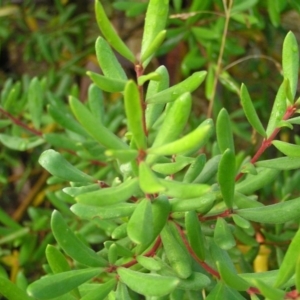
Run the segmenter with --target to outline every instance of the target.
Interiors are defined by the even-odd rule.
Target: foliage
[[[297,134],[294,144],[280,139],[279,132],[300,124],[296,115],[300,100],[296,98],[299,68],[299,52],[295,36],[291,31],[285,37],[282,50],[282,83],[278,86],[273,106],[267,119],[262,122],[255,104],[245,84],[240,87],[222,67],[222,61],[227,55],[225,44],[230,18],[245,26],[245,17],[253,25],[259,16],[245,13],[256,9],[256,1],[237,1],[225,7],[225,18],[211,23],[211,31],[199,27],[200,14],[191,15],[187,21],[176,21],[176,41],[183,37],[194,47],[196,42],[203,44],[211,52],[197,69],[207,63],[208,71],[196,71],[183,65],[186,78],[170,86],[169,72],[163,65],[146,72],[158,51],[167,51],[172,39],[165,29],[168,17],[169,3],[164,0],[150,0],[147,8],[139,58],[117,34],[107,17],[101,1],[95,3],[96,20],[103,35],[96,40],[96,55],[103,74],[88,71],[88,75],[94,83],[90,87],[86,103],[79,100],[78,88],[72,87],[67,105],[61,96],[50,91],[46,79],[24,79],[22,83],[8,80],[2,90],[0,113],[6,117],[1,123],[0,141],[5,147],[1,155],[7,164],[14,164],[15,151],[27,151],[35,168],[34,161],[39,155],[39,163],[47,172],[41,171],[37,185],[49,184],[28,210],[29,219],[21,225],[5,212],[0,209],[1,233],[0,245],[8,244],[20,251],[3,248],[2,261],[14,270],[9,281],[5,268],[1,268],[0,294],[9,299],[139,299],[141,294],[148,299],[257,299],[261,295],[268,299],[297,298],[300,293],[299,251],[300,237],[299,228],[300,204],[298,186],[300,160]],[[237,140],[240,125],[216,98],[218,80],[222,82],[227,90],[238,94],[245,118],[257,136],[258,149],[250,154],[244,151]],[[205,81],[205,95],[211,103],[206,115],[197,119],[191,118],[192,94]],[[131,79],[119,62],[114,50],[133,64],[136,74],[135,80]],[[33,270],[24,275],[19,268],[31,268],[42,260],[45,252],[44,277]],[[212,1],[194,1],[190,11],[209,9]],[[278,11],[267,10],[274,25],[278,25],[278,15],[284,7],[278,0]],[[277,150],[275,158],[264,159],[263,154],[272,146]],[[37,207],[46,196],[55,210]],[[134,3],[130,15],[144,10],[146,6]],[[172,1],[176,11],[180,13],[181,1]],[[193,62],[198,54],[195,50],[189,57]],[[8,175],[4,173],[0,180],[6,184]],[[123,9],[125,3],[117,1],[116,6]],[[117,101],[106,102],[106,94]],[[215,55],[217,46],[220,50],[218,62]]]

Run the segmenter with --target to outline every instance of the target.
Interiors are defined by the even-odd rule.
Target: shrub
[[[3,277],[0,286],[0,292],[9,299],[139,299],[142,294],[148,299],[256,299],[261,295],[269,299],[297,298],[300,288],[299,256],[300,234],[298,228],[298,219],[300,215],[300,199],[291,195],[299,177],[298,169],[300,165],[299,146],[276,139],[282,127],[291,128],[300,121],[295,115],[299,102],[296,98],[299,60],[298,46],[294,35],[290,31],[284,40],[282,56],[283,82],[279,87],[267,125],[262,125],[246,86],[242,84],[239,92],[244,113],[253,131],[263,138],[257,151],[249,158],[235,146],[232,127],[234,126],[226,109],[222,107],[215,120],[207,117],[194,127],[187,126],[192,106],[191,93],[199,87],[206,77],[206,71],[197,71],[182,81],[170,87],[168,70],[162,65],[149,74],[144,71],[165,38],[165,26],[168,14],[168,1],[150,0],[147,8],[140,56],[138,60],[113,29],[100,2],[95,1],[97,21],[103,36],[96,40],[96,53],[103,75],[87,72],[94,83],[90,88],[86,105],[78,100],[75,92],[68,98],[73,117],[64,103],[57,98],[49,96],[49,114],[65,131],[59,134],[40,134],[36,139],[67,149],[68,153],[47,149],[40,155],[39,162],[52,176],[47,182],[56,185],[46,193],[56,209],[51,215],[51,230],[46,251],[47,263],[44,267],[46,275],[31,283],[26,290]],[[42,121],[37,93],[41,84],[36,78],[31,83],[33,100],[29,107],[33,124],[38,129]],[[136,81],[129,79],[116,58],[111,47],[135,66]],[[105,111],[103,91],[123,98],[125,117],[121,111],[122,107],[118,104]],[[278,149],[278,157],[266,160],[261,159],[262,155],[271,145]],[[3,218],[14,233],[23,230],[3,213]],[[272,271],[268,266],[267,259],[271,251],[276,251],[277,260],[271,261]],[[1,135],[2,141],[21,142],[20,138]],[[58,185],[60,190],[53,192]]]

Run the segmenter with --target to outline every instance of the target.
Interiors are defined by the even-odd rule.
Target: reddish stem
[[[260,147],[259,148],[256,153],[253,157],[250,162],[253,164],[255,163],[264,152],[266,149],[272,145],[272,143],[276,136],[279,132],[281,128],[279,127],[273,131],[273,132],[269,137],[269,138],[263,140]],[[283,121],[287,120],[294,114],[296,110],[296,106],[294,105],[289,107],[288,107],[282,119]],[[241,172],[236,176],[235,181],[237,181],[245,174]]]
[[[142,110],[142,121],[143,129],[146,137],[147,135],[148,137],[148,132],[146,126],[146,122],[145,115],[146,105],[144,99],[144,95],[143,86],[139,85],[138,84],[138,88],[140,96],[140,103]],[[137,79],[141,76],[143,75],[143,68],[141,64],[136,64],[135,66],[135,70],[137,78]]]
[[[18,119],[13,116],[8,112],[1,108],[0,107],[0,112],[10,119],[13,123],[21,127],[37,136],[41,136],[40,137],[44,134],[42,132],[30,127]]]
[[[175,223],[175,224],[180,235],[188,251],[195,260],[209,273],[218,279],[220,279],[220,275],[217,271],[212,268],[205,262],[199,259],[195,252],[194,251],[189,244],[187,240],[183,231],[179,225]]]
[[[146,253],[145,252],[144,256],[149,257],[151,257],[155,255],[157,250],[160,246],[161,244],[161,240],[160,236],[159,236],[156,241],[152,248]],[[132,259],[134,260],[129,261],[129,262],[122,265],[120,266],[123,267],[128,268],[136,264],[137,262],[136,258]]]

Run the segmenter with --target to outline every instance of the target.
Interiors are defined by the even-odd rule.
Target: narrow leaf
[[[30,297],[26,292],[15,284],[10,280],[2,276],[0,278],[0,294],[4,296],[6,299],[11,300],[32,300],[35,298]]]
[[[286,142],[280,141],[273,141],[272,144],[280,151],[284,154],[290,157],[291,158],[296,158],[300,157],[300,145],[291,144]]]
[[[245,114],[247,118],[247,119],[251,125],[261,136],[266,137],[266,133],[264,128],[257,114],[250,96],[246,86],[242,84],[240,92],[241,102]]]
[[[51,149],[50,149],[43,152],[39,159],[40,165],[53,175],[60,178],[64,179],[68,181],[79,182],[94,182],[95,180],[90,176],[77,169],[66,160],[64,158],[61,154]]]
[[[42,86],[38,79],[38,78],[35,77],[30,83],[28,91],[28,106],[31,118],[33,124],[36,129],[39,129],[41,124],[41,119],[43,107],[44,99],[43,95],[44,95]]]
[[[106,299],[106,296],[113,290],[116,285],[117,281],[115,278],[114,278],[102,284],[97,284],[97,287],[93,289],[82,297],[79,299],[84,300],[93,300],[97,299],[98,300],[102,300]]]
[[[279,271],[274,286],[277,287],[282,287],[292,276],[295,272],[296,267],[297,263],[298,262],[300,257],[299,253],[300,243],[300,229],[298,229],[290,244],[282,262],[279,268]]]
[[[217,139],[218,143],[221,153],[225,152],[227,150],[225,149],[230,149],[234,155],[235,150],[234,149],[233,135],[231,127],[231,122],[228,114],[226,110],[226,109],[223,108],[219,113],[217,118],[216,127]]]
[[[124,142],[105,127],[103,126],[101,122],[97,120],[85,106],[77,99],[71,96],[69,100],[71,108],[74,114],[78,120],[82,125],[87,132],[97,141],[102,145],[110,149],[115,149],[119,150],[123,149],[127,149],[128,147]]]
[[[135,58],[133,54],[128,48],[116,32],[112,25],[107,17],[103,7],[100,1],[96,0],[95,2],[95,6],[96,18],[98,25],[102,33],[106,39],[116,51],[133,63],[135,62]]]
[[[101,90],[112,93],[123,92],[125,88],[125,86],[127,82],[126,80],[117,79],[106,77],[102,75],[89,71],[88,70],[87,74],[98,88],[99,87]]]
[[[287,106],[286,99],[286,93],[285,82],[283,82],[280,86],[276,95],[271,114],[267,127],[266,132],[268,138],[278,126],[284,115],[286,111]]]
[[[232,248],[236,245],[236,243],[228,224],[227,223],[223,218],[217,218],[217,220],[214,231],[214,240],[215,242],[221,249],[228,250]]]
[[[236,210],[235,212],[242,217],[248,220],[261,223],[277,224],[281,224],[299,217],[300,215],[300,198],[295,198],[297,199],[290,200],[283,202],[262,207],[251,208],[245,209]]]
[[[175,101],[178,97],[184,93],[188,92],[192,92],[197,89],[204,80],[206,76],[206,71],[198,71],[200,72],[196,72],[186,79],[180,83],[158,93],[154,95],[152,95],[148,98],[146,99],[147,103],[165,103]]]
[[[139,191],[139,187],[138,178],[133,178],[135,179],[130,179],[124,182],[117,186],[105,188],[87,193],[82,194],[78,195],[75,200],[80,203],[95,206],[104,206],[124,202],[130,198],[133,194]]]
[[[269,285],[268,285],[262,281],[257,279],[255,282],[256,287],[260,290],[261,294],[268,299],[277,300],[281,300],[285,298],[285,291],[275,288]]]
[[[143,161],[139,164],[139,182],[141,190],[145,193],[152,194],[164,191],[166,188],[160,183],[158,179],[147,164]]]
[[[297,90],[298,80],[299,59],[299,55],[298,44],[295,35],[290,31],[286,36],[283,44],[282,59],[283,75],[285,79],[288,79],[290,86],[292,97],[294,98]]]
[[[131,289],[136,292],[145,296],[160,297],[170,294],[176,287],[180,281],[174,277],[162,276],[155,274],[146,274],[139,272],[134,271],[127,268],[118,268],[117,272],[123,282]]]
[[[195,211],[190,211],[185,214],[185,226],[187,234],[188,239],[191,246],[194,251],[201,260],[204,261],[205,257],[205,238],[201,228],[197,214]]]
[[[51,221],[51,226],[53,234],[59,245],[67,254],[75,260],[85,265],[92,267],[102,267],[107,265],[107,263],[104,259],[99,256],[90,248],[78,239],[75,235],[67,225],[62,215],[57,211],[53,211]]]
[[[143,122],[143,116],[144,112],[142,108],[143,104],[141,101],[140,96],[137,85],[132,80],[127,83],[125,88],[124,95],[125,110],[129,129],[131,132],[138,149],[146,149],[147,145],[146,140],[145,130]]]
[[[227,149],[223,154],[221,160],[219,164],[218,173],[218,180],[223,198],[224,201],[226,205],[229,209],[231,209],[233,205],[234,194],[235,184],[235,156],[233,152],[229,149]]]
[[[165,252],[168,260],[172,268],[180,278],[185,279],[189,277],[192,273],[191,261],[191,257],[187,253],[183,247],[183,245],[179,244],[177,239],[174,235],[169,224],[167,224],[164,228],[161,233],[161,237]]]
[[[213,124],[211,119],[207,119],[207,120],[200,124],[196,129],[189,133],[185,136],[175,141],[161,146],[150,148],[146,151],[150,154],[165,155],[171,155],[184,153],[191,150],[196,149],[200,149],[204,145],[205,145],[207,141],[213,132]]]
[[[87,268],[89,269],[76,270],[60,273],[53,275],[49,275],[41,278],[30,285],[27,290],[29,294],[38,299],[51,299],[56,297],[61,296],[71,291],[75,288],[87,281],[100,274],[102,270],[98,268]]]
[[[74,214],[83,219],[92,220],[95,218],[98,218],[103,220],[117,218],[130,216],[136,208],[136,204],[128,203],[120,203],[111,205],[103,206],[94,206],[78,203],[71,206],[71,210]]]
[[[156,48],[153,46],[153,42],[161,31],[165,29],[169,8],[169,0],[150,0],[148,6],[145,21],[143,36],[142,41],[141,58],[144,68],[147,64],[146,60],[150,61],[151,57],[155,51],[150,51],[151,48]],[[158,45],[160,43],[156,42]]]
[[[97,58],[102,71],[105,76],[112,79],[117,79],[126,81],[127,79],[126,73],[124,71],[110,47],[108,43],[101,37],[99,37],[96,41],[96,46],[95,44]]]
[[[281,157],[273,159],[258,161],[258,162],[254,164],[259,167],[272,168],[282,170],[291,170],[300,168],[300,154],[299,157]],[[280,140],[279,143],[281,143]]]
[[[229,286],[239,291],[246,291],[250,286],[250,285],[247,281],[242,278],[238,276],[238,274],[227,268],[227,266],[220,261],[217,261],[216,263],[220,274],[223,281]]]
[[[152,239],[153,235],[153,222],[151,204],[149,199],[143,199],[137,206],[134,211],[129,220],[127,226],[127,230],[128,236],[134,243],[139,244],[146,244]]]
[[[148,64],[148,63],[152,57],[159,48],[163,42],[166,36],[166,30],[161,30],[152,41],[144,53],[142,53],[141,60],[144,69]]]
[[[179,136],[185,127],[191,110],[192,105],[192,101],[190,93],[185,93],[179,97],[174,102],[169,104],[170,106],[167,110],[163,123],[160,128],[153,143],[152,147],[156,147],[175,141]]]

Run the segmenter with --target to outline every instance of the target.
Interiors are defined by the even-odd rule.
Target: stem
[[[279,132],[281,128],[279,127],[277,128],[276,128],[268,138],[263,140],[260,147],[250,161],[250,163],[255,164],[253,163],[257,162],[260,157],[265,151],[267,148],[271,146],[273,141]],[[294,114],[296,110],[296,106],[294,105],[289,107],[288,107],[282,119],[283,120],[287,120]],[[241,172],[236,176],[235,181],[237,181],[245,174]]]
[[[220,279],[220,275],[217,271],[212,268],[205,262],[200,260],[189,244],[182,229],[179,225],[175,223],[175,224],[180,235],[182,239],[184,244],[186,247],[188,251],[195,260],[196,261],[209,273],[218,279]]]
[[[148,132],[146,126],[146,122],[145,115],[146,105],[144,99],[144,95],[143,86],[139,85],[138,84],[138,88],[140,96],[140,103],[142,110],[143,114],[142,115],[142,123],[145,136],[148,136]],[[141,64],[136,64],[135,66],[135,70],[137,79],[141,76],[143,75],[143,68]]]
[[[230,18],[230,14],[231,8],[233,4],[233,0],[229,0],[229,3],[227,8],[226,1],[227,0],[223,0],[223,4],[225,13],[225,23],[222,38],[220,50],[214,79],[212,95],[211,96],[207,114],[207,118],[211,118],[216,92],[218,80],[220,74],[222,69],[222,62],[225,46],[228,29]]]
[[[10,119],[13,123],[21,127],[37,136],[41,136],[40,137],[44,134],[42,132],[30,127],[18,119],[13,116],[8,112],[1,108],[0,107],[0,112]]]

